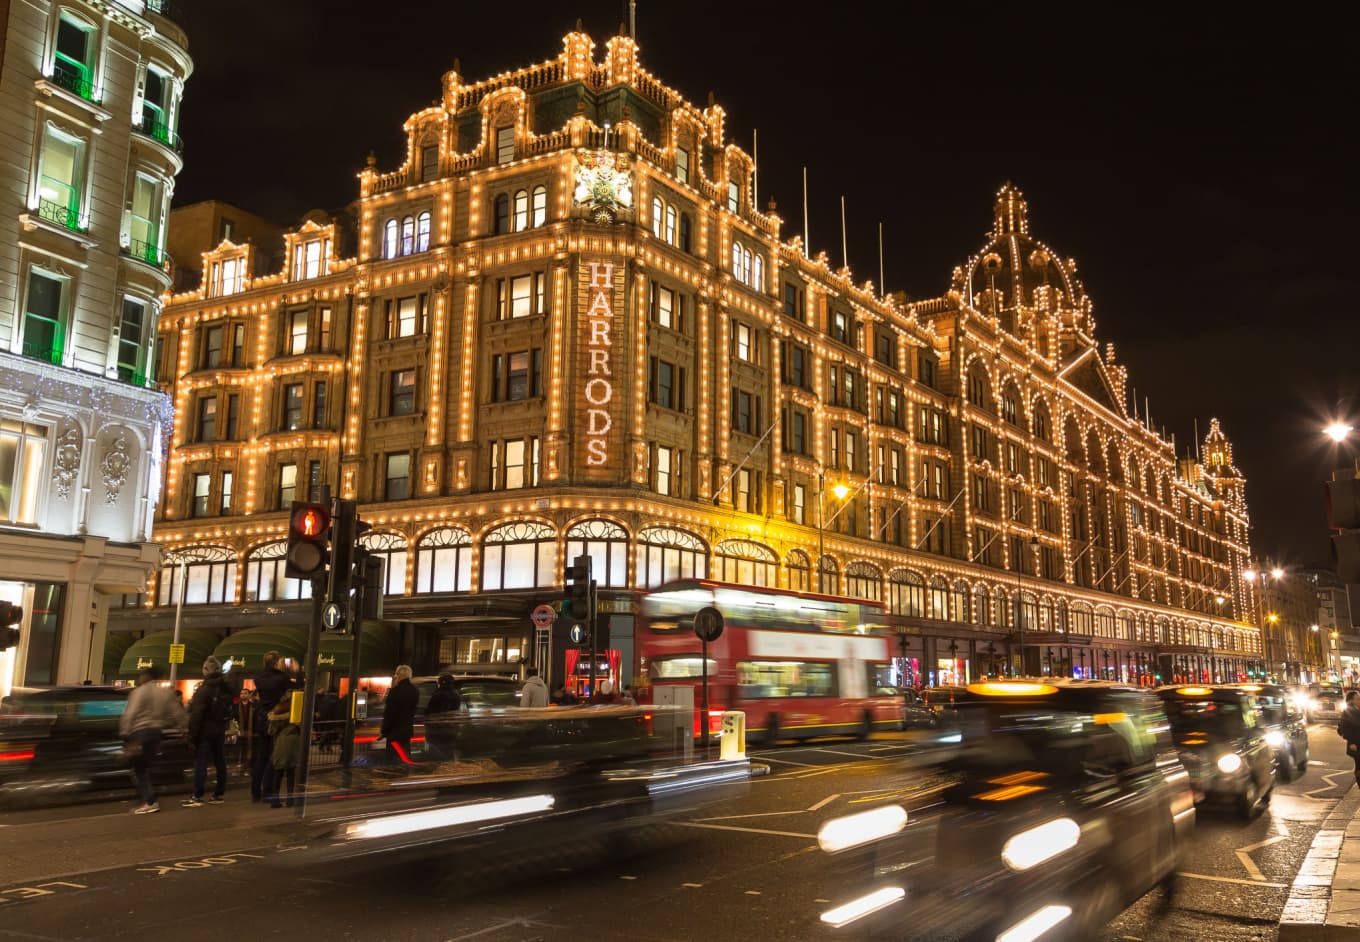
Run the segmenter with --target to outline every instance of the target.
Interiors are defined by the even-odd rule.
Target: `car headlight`
[[[1059,818],[1020,832],[1006,841],[1001,854],[1004,863],[1011,869],[1018,872],[1027,870],[1075,847],[1080,837],[1080,826],[1071,818]]]
[[[836,853],[866,843],[892,836],[904,829],[908,818],[907,812],[900,805],[889,805],[867,811],[829,820],[818,831],[818,842],[821,849],[828,853]]]
[[[1230,774],[1236,772],[1242,768],[1243,763],[1241,757],[1235,752],[1233,753],[1226,753],[1218,758],[1216,765],[1220,771],[1226,774]]]
[[[1278,748],[1284,747],[1286,743],[1286,739],[1282,732],[1275,730],[1266,731],[1264,738],[1266,743],[1273,747]]]

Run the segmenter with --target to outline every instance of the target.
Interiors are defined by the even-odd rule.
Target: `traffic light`
[[[285,560],[285,575],[290,578],[307,579],[319,576],[325,572],[330,556],[329,548],[331,525],[330,509],[321,504],[294,501],[292,505],[289,522],[288,542]]]
[[[7,601],[0,600],[0,652],[17,646],[20,638],[19,624],[23,618],[23,609]]]
[[[1360,582],[1360,481],[1352,468],[1334,471],[1332,481],[1326,483],[1326,501],[1329,525],[1332,530],[1331,541],[1331,553],[1336,573],[1340,580],[1347,583]]]
[[[565,567],[565,578],[571,618],[588,625],[593,621],[593,610],[591,593],[592,583],[592,558],[588,555],[577,556],[572,565]]]
[[[336,511],[332,526],[331,553],[331,576],[326,600],[342,605],[347,603],[352,587],[358,580],[356,561],[356,548],[359,535],[371,528],[370,524],[359,521],[356,502],[347,500],[338,500],[335,505]]]

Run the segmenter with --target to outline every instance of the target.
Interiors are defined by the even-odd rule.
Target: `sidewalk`
[[[1278,939],[1282,942],[1297,940],[1320,942],[1360,941],[1360,817],[1360,788],[1352,786],[1326,819],[1314,838],[1309,851],[1292,885],[1280,919]]]

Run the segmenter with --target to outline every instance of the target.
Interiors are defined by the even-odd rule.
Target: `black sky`
[[[1327,559],[1321,483],[1338,457],[1317,431],[1341,397],[1358,395],[1355,231],[1360,220],[1353,141],[1360,66],[1352,48],[1356,22],[1333,8],[1302,19],[1299,7],[1269,7],[1270,19],[1243,18],[1248,6],[1064,11],[1037,5],[750,2],[678,3],[638,0],[638,38],[643,65],[702,106],[710,90],[728,111],[730,136],[749,149],[753,127],[759,130],[761,199],[776,197],[789,235],[801,228],[801,167],[809,167],[813,249],[840,259],[839,197],[847,198],[851,263],[858,280],[877,279],[877,223],[885,223],[887,286],[921,298],[947,290],[951,269],[980,247],[991,220],[992,195],[1009,178],[1027,195],[1032,234],[1076,261],[1095,308],[1099,341],[1110,342],[1182,453],[1211,415],[1221,418],[1247,479],[1256,554],[1299,565]],[[309,208],[338,208],[358,196],[355,175],[372,149],[386,171],[402,159],[404,118],[439,97],[441,77],[457,57],[472,80],[550,58],[578,16],[599,45],[617,30],[627,4],[613,1],[362,4],[331,0],[190,0],[190,47],[197,67],[186,91],[181,129],[187,152],[175,202],[220,198],[291,225]],[[1349,405],[1360,427],[1360,397]]]

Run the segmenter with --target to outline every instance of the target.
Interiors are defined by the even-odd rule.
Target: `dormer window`
[[[496,163],[501,164],[512,162],[515,157],[515,127],[511,125],[496,129]]]
[[[676,176],[679,181],[687,184],[689,181],[689,160],[690,156],[688,150],[681,148],[676,148]]]
[[[436,179],[439,175],[439,148],[437,143],[421,147],[420,167],[421,181],[426,182]]]
[[[244,257],[235,257],[212,262],[209,286],[209,296],[225,296],[239,293],[243,288],[245,261]]]
[[[298,280],[314,278],[327,274],[330,251],[330,240],[318,238],[299,242],[294,246],[293,271],[293,280]]]
[[[734,213],[739,212],[740,206],[740,187],[738,183],[729,181],[727,195],[727,206],[728,210]]]
[[[735,241],[732,244],[732,272],[737,281],[757,291],[764,291],[764,256],[755,252]]]
[[[405,216],[399,221],[395,218],[387,219],[383,225],[382,258],[388,259],[428,250],[430,246],[431,216],[430,211],[423,211],[415,216]],[[327,248],[324,254],[329,257],[328,239]],[[324,266],[321,273],[326,274]]]

